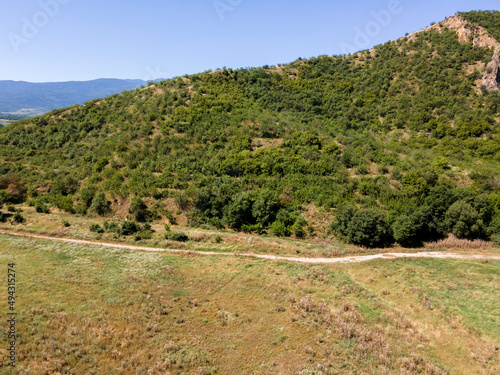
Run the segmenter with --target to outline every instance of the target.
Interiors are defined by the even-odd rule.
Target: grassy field
[[[15,262],[17,279],[16,302],[18,316],[17,369],[1,368],[0,372],[7,374],[254,374],[496,374],[500,372],[500,262],[416,259],[384,260],[360,264],[321,266],[228,257],[178,256],[0,236],[0,264],[6,276],[8,263]],[[4,276],[4,286],[0,287],[1,313],[7,317],[7,284]],[[6,339],[7,323],[2,319],[0,353],[6,356],[8,347]]]

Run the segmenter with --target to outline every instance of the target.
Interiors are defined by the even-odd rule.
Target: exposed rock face
[[[475,46],[489,48],[494,50],[494,54],[490,63],[486,67],[482,79],[482,83],[487,91],[500,91],[500,43],[490,36],[484,28],[480,27],[471,28],[467,26],[467,22],[462,17],[457,14],[450,17],[441,22],[418,32],[409,35],[407,40],[415,40],[418,33],[431,30],[436,30],[441,33],[443,27],[445,27],[456,32],[461,43],[468,43],[472,37],[474,47]]]
[[[486,90],[491,91],[500,91],[500,46],[496,46],[493,58],[487,66],[482,78],[482,83]]]

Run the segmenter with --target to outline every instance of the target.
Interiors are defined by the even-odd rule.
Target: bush
[[[152,238],[153,236],[153,231],[149,230],[141,230],[136,234],[134,239],[137,241],[142,240],[147,240]]]
[[[171,232],[165,234],[166,239],[167,239],[180,242],[186,242],[190,239],[189,238],[185,233],[181,232]]]
[[[280,208],[279,200],[276,194],[268,190],[263,190],[255,201],[252,206],[252,215],[258,223],[262,224],[263,226],[267,226],[275,220],[276,214]]]
[[[134,196],[133,198],[132,196],[131,202],[129,208],[129,213],[133,215],[134,220],[139,222],[143,222],[147,221],[150,216],[150,212],[148,210],[146,205],[143,200],[138,197]]]
[[[217,243],[221,243],[222,241],[222,237],[220,235],[216,235],[215,238],[215,242]]]
[[[16,212],[13,217],[12,222],[14,224],[22,224],[26,222],[26,220],[22,215],[20,212]]]
[[[302,227],[299,223],[300,222],[296,222],[292,225],[291,230],[293,234],[294,234],[296,238],[300,238],[301,239],[306,237],[306,233]]]
[[[458,239],[469,238],[467,239],[483,237],[485,233],[484,225],[482,220],[480,220],[478,211],[475,209],[468,203],[464,200],[461,200],[451,205],[447,211],[445,217],[445,224],[449,232],[453,233]]]
[[[111,222],[104,221],[103,225],[104,229],[108,232],[119,234],[120,232],[120,227],[118,223],[114,222],[109,223]]]
[[[290,235],[290,228],[286,226],[284,222],[279,221],[275,221],[271,226],[271,231],[275,236],[282,237],[289,237]]]
[[[406,247],[412,247],[421,246],[421,241],[417,236],[418,230],[412,217],[406,215],[402,215],[397,218],[392,227],[394,238],[401,246]]]
[[[90,231],[98,234],[102,234],[104,233],[104,229],[98,224],[91,224],[89,228]]]
[[[138,223],[137,223],[133,221],[124,221],[122,224],[120,231],[120,234],[124,236],[132,235],[140,231],[141,229]]]
[[[250,195],[248,194],[238,194],[234,196],[232,202],[224,208],[224,222],[232,229],[240,230],[244,224],[253,224],[252,207],[252,203]]]
[[[334,220],[331,225],[330,228],[336,235],[343,239],[347,239],[348,235],[348,227],[353,217],[357,211],[356,207],[346,205],[339,208]]]
[[[41,202],[36,202],[35,205],[35,209],[37,213],[41,213],[48,214],[50,213],[50,209],[49,208],[45,203]]]
[[[94,197],[90,206],[89,210],[90,212],[94,212],[101,216],[108,214],[111,210],[109,201],[107,201],[105,194],[103,191],[99,191]]]
[[[89,186],[91,187],[86,187],[81,189],[80,192],[80,196],[82,201],[86,207],[86,209],[90,207],[94,198],[96,192],[96,188],[93,186]]]
[[[60,209],[72,214],[76,212],[73,206],[73,200],[71,196],[63,196],[61,195],[57,197],[57,207]]]
[[[244,224],[241,226],[241,230],[246,233],[252,233],[252,232],[256,233],[260,235],[264,233],[265,233],[265,229],[263,225],[260,223],[256,223],[258,224]]]
[[[347,225],[345,239],[350,243],[362,246],[371,247],[382,247],[389,246],[392,242],[393,239],[391,229],[388,224],[383,213],[374,209],[356,211]]]
[[[82,203],[78,203],[75,207],[75,213],[79,215],[83,216],[87,214],[87,207]]]

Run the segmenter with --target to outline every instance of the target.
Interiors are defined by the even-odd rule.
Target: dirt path
[[[53,237],[4,231],[0,231],[0,235],[21,237],[62,242],[105,247],[154,252],[160,252],[201,255],[236,256],[272,260],[277,260],[304,263],[320,263],[324,264],[343,263],[354,263],[368,261],[376,259],[415,258],[461,259],[478,260],[500,260],[500,256],[490,255],[464,254],[437,252],[399,253],[389,253],[370,255],[341,257],[339,258],[319,258],[287,257],[274,255],[245,253],[232,253],[210,252],[172,249],[145,247],[121,244],[106,243],[93,241]]]

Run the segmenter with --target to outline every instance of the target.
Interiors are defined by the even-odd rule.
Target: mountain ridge
[[[137,79],[123,79],[101,78],[96,80],[82,81],[48,82],[37,83],[22,81],[4,80],[0,81],[0,113],[9,114],[16,114],[39,115],[54,109],[65,107],[76,104],[82,104],[86,101],[107,96],[147,85],[148,82]]]

